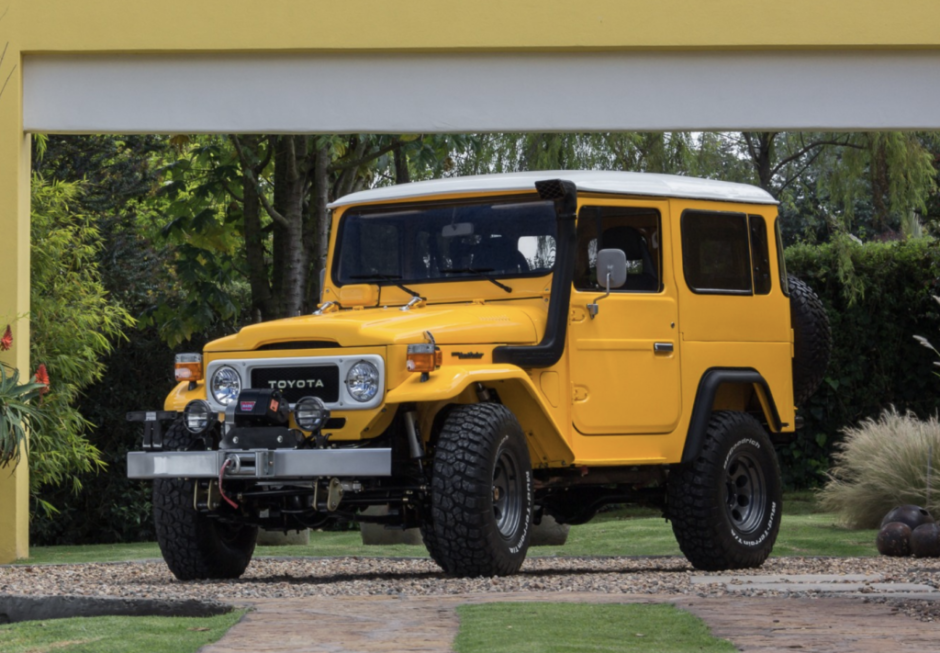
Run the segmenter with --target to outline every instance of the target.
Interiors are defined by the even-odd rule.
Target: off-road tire
[[[808,285],[794,276],[788,276],[788,282],[790,294],[791,318],[791,325],[794,331],[794,354],[792,365],[794,396],[794,405],[799,406],[805,403],[817,389],[823,380],[829,363],[832,345],[830,325],[826,311],[820,299]]]
[[[759,567],[771,553],[780,527],[782,494],[779,468],[774,450],[766,431],[758,421],[746,413],[725,411],[712,413],[703,448],[694,462],[680,465],[670,471],[667,487],[667,513],[680,548],[686,557],[697,569],[713,571]],[[751,498],[745,505],[741,504],[750,492]]]
[[[156,479],[153,488],[153,508],[157,538],[163,557],[172,573],[180,580],[231,579],[241,577],[248,565],[254,552],[258,528],[224,523],[196,511],[194,505],[195,481],[187,479]],[[170,450],[188,450],[193,438],[180,420],[173,423],[164,435],[164,448]]]
[[[430,520],[421,527],[430,556],[447,574],[460,577],[488,577],[515,574],[524,562],[530,541],[533,511],[532,475],[529,453],[524,434],[512,413],[502,405],[485,403],[455,407],[445,420],[434,449],[432,472]]]

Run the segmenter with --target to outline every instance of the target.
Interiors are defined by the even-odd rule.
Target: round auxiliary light
[[[241,377],[235,369],[229,366],[222,366],[215,371],[212,376],[210,386],[213,398],[219,403],[225,406],[233,404],[236,400],[241,390],[242,382]]]
[[[309,396],[301,398],[295,405],[294,412],[294,417],[297,424],[303,431],[317,431],[321,429],[329,418],[330,412],[326,407],[323,401],[316,397]]]
[[[347,374],[346,381],[347,389],[349,393],[356,401],[363,402],[369,401],[375,397],[378,391],[379,385],[379,372],[375,365],[367,361],[359,361],[350,368]]]
[[[203,400],[194,400],[187,404],[183,412],[184,423],[187,429],[193,434],[198,435],[204,432],[209,426],[211,422],[212,412],[208,403]]]

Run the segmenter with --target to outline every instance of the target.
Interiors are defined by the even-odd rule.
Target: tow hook
[[[339,479],[334,477],[330,481],[328,488],[328,492],[326,506],[328,511],[333,512],[337,510],[344,494],[344,490],[342,484]]]

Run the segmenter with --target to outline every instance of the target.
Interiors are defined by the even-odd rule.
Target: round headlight
[[[232,404],[236,401],[241,389],[242,382],[238,373],[234,368],[227,366],[222,366],[214,372],[210,384],[212,395],[216,401],[223,405],[227,406]]]
[[[203,400],[195,400],[188,403],[183,412],[184,422],[188,430],[192,433],[196,435],[203,433],[209,426],[212,412],[207,402]]]
[[[379,384],[379,372],[375,365],[367,361],[359,361],[349,369],[346,379],[347,389],[352,397],[359,402],[366,402],[374,398],[378,390]]]
[[[294,411],[294,417],[297,424],[303,431],[316,431],[322,428],[325,422],[329,417],[330,413],[321,399],[309,396],[301,398],[296,404]]]

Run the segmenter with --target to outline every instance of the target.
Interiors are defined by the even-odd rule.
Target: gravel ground
[[[229,601],[262,598],[353,595],[425,595],[488,592],[585,592],[701,596],[725,596],[731,594],[720,584],[691,584],[691,577],[703,575],[680,557],[529,558],[520,574],[511,577],[463,579],[446,578],[430,559],[348,558],[256,558],[240,580],[225,582],[178,582],[162,562],[99,563],[0,567],[0,594],[43,595],[83,595],[156,598],[191,598]],[[940,561],[880,558],[773,558],[759,569],[733,573],[737,575],[791,574],[882,574],[885,582],[915,582],[940,588]],[[919,613],[925,618],[940,618],[940,602],[915,601],[907,602],[886,599],[903,606],[909,603],[927,607]],[[751,590],[732,595],[754,596],[780,596],[779,592]],[[936,615],[928,605],[937,604]],[[871,596],[873,600],[882,600],[882,596]],[[818,594],[799,592],[802,596]]]

